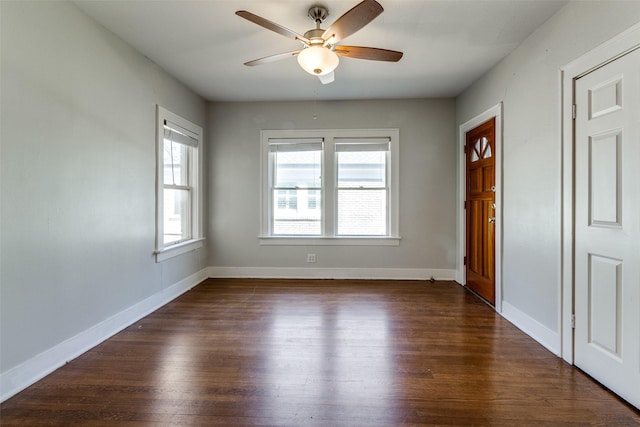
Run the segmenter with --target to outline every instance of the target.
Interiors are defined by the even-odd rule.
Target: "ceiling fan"
[[[245,10],[236,11],[237,15],[265,28],[302,43],[303,47],[298,50],[269,56],[247,62],[243,65],[254,66],[296,56],[299,64],[306,72],[319,77],[320,81],[324,84],[334,82],[334,71],[339,62],[339,56],[369,60],[396,62],[402,58],[403,52],[369,47],[336,45],[343,39],[361,29],[383,12],[383,8],[376,0],[364,0],[338,18],[328,29],[324,30],[319,27],[328,15],[328,10],[322,6],[314,6],[309,9],[308,15],[316,24],[316,28],[306,31],[304,36],[266,19]]]

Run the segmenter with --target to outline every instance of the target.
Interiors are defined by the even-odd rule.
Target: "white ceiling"
[[[328,8],[330,14],[321,28],[326,28],[336,19],[356,4],[359,0],[252,0],[159,1],[139,0],[116,1],[80,0],[73,2],[92,17],[207,100],[228,101],[374,99],[391,98],[452,97],[457,95],[497,63],[567,2],[556,0],[378,0],[386,10],[361,30],[339,43],[404,51],[404,57],[397,63],[391,63],[343,58],[335,72],[336,81],[324,86],[316,78],[304,72],[294,58],[247,68],[243,63],[257,58],[298,49],[299,43],[236,16],[234,11],[244,9],[270,20],[301,34],[315,26],[306,13],[310,6],[319,4]]]

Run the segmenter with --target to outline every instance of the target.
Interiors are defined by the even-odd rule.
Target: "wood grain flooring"
[[[640,413],[579,371],[562,361],[510,324],[468,291],[452,282],[391,281],[210,279],[0,405],[1,426],[171,426],[175,425],[346,426],[635,426],[640,425]]]

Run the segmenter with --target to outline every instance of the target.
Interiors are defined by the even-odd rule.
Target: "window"
[[[337,171],[337,235],[354,235],[383,236],[388,235],[388,198],[389,190],[387,186],[388,181],[387,177],[389,148],[389,142],[339,142],[335,144]]]
[[[276,235],[321,235],[321,210],[317,200],[321,186],[322,164],[322,142],[318,140],[314,142],[307,140],[290,140],[272,139],[269,143],[269,152],[271,175],[271,192],[273,202],[271,212],[271,234]],[[308,203],[311,198],[314,203]]]
[[[398,129],[369,130],[262,131],[262,227],[261,244],[398,244]]]
[[[161,261],[202,246],[201,203],[201,187],[199,150],[202,138],[202,128],[158,106],[157,111],[157,149],[158,153],[157,174],[157,213],[156,260]]]

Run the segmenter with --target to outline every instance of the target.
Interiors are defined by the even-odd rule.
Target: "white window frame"
[[[379,246],[398,246],[401,239],[399,232],[399,128],[387,129],[338,129],[316,130],[262,130],[260,135],[261,141],[261,221],[259,240],[261,245],[341,245],[364,246],[370,245]],[[337,207],[334,202],[337,189],[337,180],[335,143],[371,139],[375,140],[388,138],[389,144],[387,175],[389,192],[387,217],[388,223],[388,236],[341,236],[336,234]],[[272,223],[271,210],[273,205],[270,184],[271,175],[270,141],[288,139],[294,141],[322,139],[323,143],[322,174],[322,232],[320,236],[288,236],[272,235],[270,227]]]
[[[202,159],[201,155],[203,128],[157,105],[156,114],[157,118],[156,141],[156,223],[156,246],[155,253],[157,263],[202,247],[204,238],[202,222],[203,218],[202,211]],[[188,226],[190,230],[190,239],[165,245],[164,240],[164,164],[163,152],[166,126],[177,130],[192,140],[192,145],[188,145],[189,160],[188,183],[191,190],[191,202],[189,208]]]

